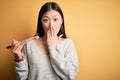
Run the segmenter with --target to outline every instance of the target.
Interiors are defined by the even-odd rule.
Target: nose
[[[50,26],[50,28],[54,27],[54,23],[51,19],[49,26]]]

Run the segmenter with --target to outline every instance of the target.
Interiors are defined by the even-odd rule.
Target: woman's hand
[[[56,32],[55,34],[55,28],[54,27],[50,27],[50,28],[47,33],[47,42],[48,46],[53,44],[57,44],[59,40],[60,40],[63,35],[63,34],[59,36],[58,37]]]
[[[23,47],[24,43],[14,40],[13,40],[12,44],[11,47],[12,45],[11,50],[14,55],[15,55],[15,59],[19,61],[20,59],[21,61],[23,57],[21,51]]]

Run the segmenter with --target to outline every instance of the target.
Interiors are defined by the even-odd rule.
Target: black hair
[[[62,11],[58,4],[54,2],[48,2],[46,3],[41,7],[38,17],[37,32],[37,34],[39,37],[43,37],[45,33],[44,29],[43,28],[42,22],[41,21],[42,17],[47,11],[51,10],[51,9],[56,11],[60,13],[61,16],[63,21],[61,26],[60,30],[57,35],[59,36],[59,35],[63,34],[62,38],[67,38],[65,31],[64,18],[63,12]]]

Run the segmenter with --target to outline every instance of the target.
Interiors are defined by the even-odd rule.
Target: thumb
[[[60,36],[59,34],[59,39],[62,38],[63,34],[61,34]]]

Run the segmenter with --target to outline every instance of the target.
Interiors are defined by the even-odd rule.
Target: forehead
[[[44,17],[52,17],[59,16],[60,17],[61,16],[59,12],[54,10],[50,10],[46,12],[43,16]]]

